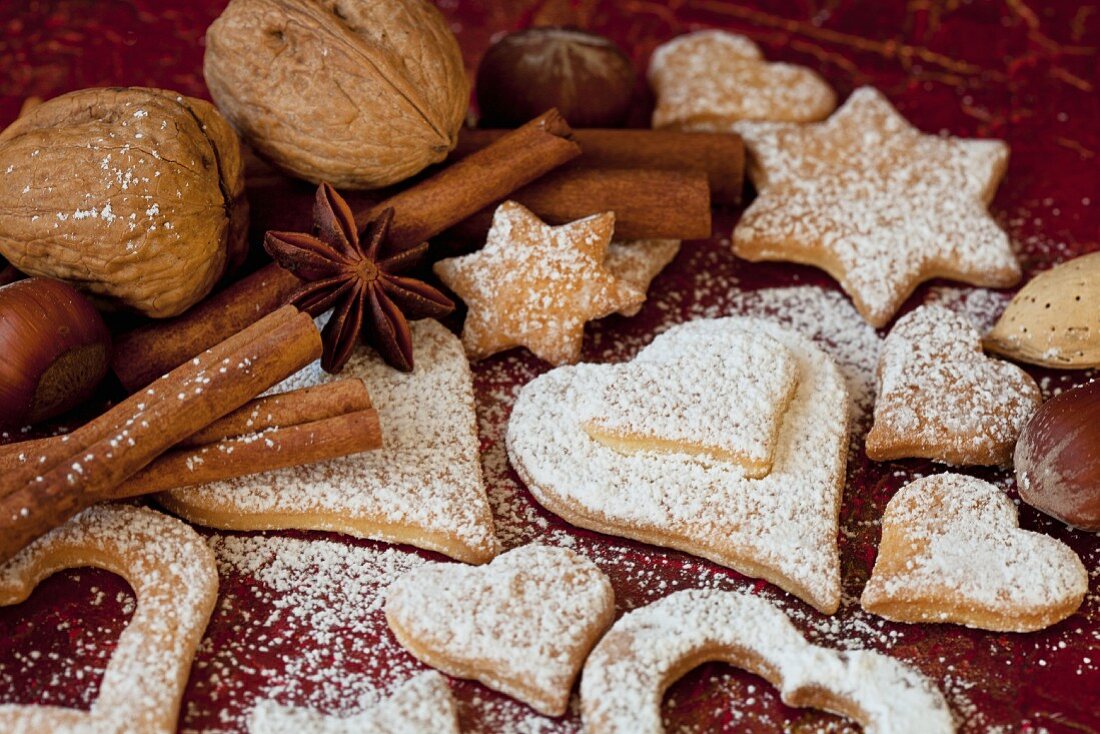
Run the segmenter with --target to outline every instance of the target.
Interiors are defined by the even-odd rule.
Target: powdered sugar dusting
[[[682,662],[700,659],[729,659],[760,673],[779,687],[784,700],[795,706],[805,705],[814,691],[824,690],[856,707],[869,734],[930,734],[954,732],[952,717],[942,696],[930,681],[892,658],[870,650],[842,653],[808,644],[780,610],[765,600],[742,593],[710,590],[679,591],[622,617],[594,650],[585,668],[582,684],[582,705],[586,729],[594,734],[660,734],[663,730],[659,707],[665,684]]]
[[[671,127],[703,131],[727,131],[732,123],[742,120],[768,120],[802,122],[822,119],[832,111],[836,102],[835,93],[817,73],[808,68],[788,63],[770,63],[765,61],[759,48],[747,37],[718,30],[706,30],[680,36],[658,47],[651,58],[647,77],[657,99],[652,123],[655,128]]]
[[[985,210],[1006,168],[1008,149],[1003,142],[939,137],[920,133],[901,117],[880,92],[866,86],[855,91],[846,103],[826,122],[803,126],[784,123],[742,123],[738,126],[752,155],[750,173],[760,193],[733,230],[734,253],[751,260],[787,260],[819,266],[838,279],[865,318],[876,326],[885,325],[918,283],[936,276],[950,277],[982,286],[1009,286],[1017,283],[1021,272],[1007,237]]]
[[[447,672],[464,677],[473,677],[548,714],[557,715],[564,711],[574,680],[589,649],[612,619],[615,598],[608,578],[588,559],[570,550],[530,544],[501,555],[485,567],[472,568],[440,563],[409,572],[389,589],[386,607],[387,620],[398,639],[421,659]]]
[[[257,705],[249,721],[249,734],[459,734],[455,705],[445,678],[438,673],[428,672],[416,676],[400,686],[391,696],[367,711],[348,717],[327,716],[307,709],[282,706],[271,701],[264,701]]]
[[[901,456],[921,456],[952,464],[1008,464],[1019,432],[1042,401],[1039,388],[1032,378],[1015,365],[985,356],[981,351],[980,337],[968,318],[935,304],[918,308],[900,318],[884,342],[879,367],[879,394],[873,427],[866,440],[871,458],[895,458]]]
[[[1071,549],[1047,535],[1018,530],[1016,508],[1004,493],[990,483],[959,474],[942,474],[924,478],[903,487],[888,504],[883,521],[883,551],[863,595],[863,605],[874,612],[880,604],[901,604],[902,615],[915,621],[946,621],[982,627],[979,617],[993,615],[1004,621],[994,629],[1035,630],[1025,620],[1048,609],[1065,607],[1064,613],[1037,626],[1042,627],[1074,611],[1088,588],[1088,579],[1081,561]]]
[[[379,413],[384,448],[328,462],[297,467],[166,493],[161,500],[168,508],[196,522],[223,528],[304,528],[334,530],[359,536],[407,541],[466,560],[483,561],[495,555],[497,546],[481,476],[472,387],[468,363],[456,338],[436,321],[426,320],[412,324],[413,342],[418,357],[415,371],[407,375],[389,368],[373,351],[361,346],[340,376],[363,378]],[[334,379],[315,363],[272,389],[276,392],[311,386]]]
[[[686,550],[757,576],[761,576],[829,613],[839,604],[839,572],[835,536],[847,444],[848,400],[844,382],[833,361],[806,339],[761,318],[694,321],[677,327],[656,339],[636,359],[651,365],[704,355],[723,355],[731,340],[737,343],[742,334],[765,334],[786,346],[798,361],[798,389],[783,420],[771,474],[753,481],[736,464],[704,465],[689,457],[641,452],[626,456],[593,441],[583,429],[584,422],[599,414],[601,403],[595,399],[619,374],[598,364],[559,368],[525,385],[514,407],[507,431],[508,452],[514,466],[540,504],[578,525]]]

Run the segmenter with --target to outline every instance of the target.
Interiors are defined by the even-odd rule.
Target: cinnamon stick
[[[0,562],[6,561],[31,541],[100,500],[175,444],[235,409],[320,356],[321,340],[311,318],[291,307],[284,307],[163,376],[151,387],[136,394],[69,435],[69,439],[44,450],[40,458],[0,479]]]
[[[615,211],[615,238],[622,240],[651,238],[702,239],[711,236],[711,215],[709,191],[706,176],[702,173],[678,171],[610,169],[572,169],[552,173],[507,197],[524,205],[549,224],[561,224],[605,211]],[[483,242],[491,224],[495,205],[481,211],[445,233],[445,240],[461,243]]]
[[[389,240],[394,247],[419,244],[580,154],[580,147],[570,140],[571,130],[557,110],[551,110],[420,183],[356,215],[360,225],[388,206],[396,209]],[[119,338],[111,366],[127,390],[135,390],[199,352],[251,324],[284,303],[299,283],[296,277],[273,263],[244,280],[234,283],[208,301],[175,318],[146,326]]]
[[[173,450],[162,455],[143,470],[110,491],[110,498],[119,499],[229,479],[289,467],[325,461],[378,448],[383,443],[377,411],[371,408],[310,422],[227,439],[199,447]]]
[[[658,130],[594,129],[575,129],[573,138],[582,148],[583,154],[567,163],[561,170],[569,168],[627,168],[698,171],[706,173],[713,201],[718,204],[735,205],[741,201],[744,173],[744,145],[739,135],[732,133],[694,133]],[[458,160],[491,144],[506,134],[506,130],[465,128],[460,133],[457,146],[450,156],[450,160]]]
[[[260,432],[273,428],[283,428],[312,422],[372,408],[368,390],[361,379],[351,378],[254,399],[238,409],[215,421],[179,443],[176,448],[201,446],[232,438]],[[59,444],[62,451],[71,438],[65,435],[0,445],[0,475],[6,474],[43,455]],[[116,426],[115,430],[121,430],[123,426]]]

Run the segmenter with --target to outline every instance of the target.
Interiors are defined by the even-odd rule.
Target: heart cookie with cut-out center
[[[1019,529],[1015,504],[999,489],[987,482],[955,473],[926,477],[902,487],[888,504],[882,520],[882,537],[873,572],[860,598],[864,610],[892,620],[904,622],[947,622],[996,631],[1026,632],[1041,629],[1070,616],[1080,605],[1088,588],[1088,578],[1081,560],[1068,546],[1043,534]]]
[[[840,578],[837,544],[838,516],[847,455],[849,402],[845,381],[832,359],[806,338],[761,318],[728,318],[696,321],[677,326],[657,338],[628,365],[579,365],[555,369],[526,384],[515,403],[506,433],[511,462],[535,498],[549,510],[578,526],[694,553],[751,576],[764,578],[828,614],[839,606]],[[686,363],[756,364],[759,370],[780,372],[787,354],[794,365],[796,387],[784,411],[780,408],[770,473],[754,480],[737,461],[700,461],[696,455],[663,451],[620,451],[593,438],[585,427],[595,419],[610,414],[604,396],[619,389],[624,369],[644,365],[646,370],[676,369]],[[692,370],[693,394],[734,414],[745,401],[722,370]],[[700,426],[681,424],[675,428],[682,435],[698,435]],[[642,394],[635,409],[643,412],[648,399]],[[700,412],[713,415],[719,408],[697,406]],[[671,420],[655,419],[664,434]],[[759,360],[748,356],[759,349]]]
[[[617,374],[603,386],[600,409],[584,423],[585,430],[598,441],[621,452],[650,451],[687,453],[740,464],[748,477],[762,478],[771,471],[778,430],[796,387],[797,365],[789,350],[767,336],[743,334],[731,339],[731,348],[737,352],[736,360],[717,355],[655,363],[641,360],[608,368]],[[716,401],[711,393],[716,382],[723,385],[728,397]]]
[[[397,640],[418,659],[451,675],[474,680],[521,700],[547,716],[564,714],[574,680],[591,648],[614,617],[614,594],[608,579],[591,561],[567,549],[528,545],[503,554],[484,567],[474,568],[439,563],[415,569],[401,577],[389,589],[385,609],[386,619]]]
[[[703,662],[721,660],[757,674],[779,688],[782,700],[790,706],[818,708],[845,715],[861,723],[869,734],[948,734],[954,731],[951,714],[941,693],[924,676],[888,656],[869,650],[842,652],[809,644],[773,603],[743,593],[713,590],[682,590],[623,616],[595,647],[584,668],[581,690],[583,722],[588,734],[659,734],[663,731],[661,711],[662,694],[676,679]]]
[[[283,706],[271,700],[258,703],[249,719],[249,734],[403,734],[460,734],[456,706],[445,678],[435,671],[428,671],[408,680],[387,698],[365,711],[346,717],[330,716],[306,709]]]
[[[900,318],[883,343],[878,366],[878,395],[874,410],[874,422],[866,440],[866,452],[872,460],[883,461],[906,457],[928,458],[952,465],[1010,465],[1016,441],[1026,422],[1042,402],[1041,390],[1032,378],[1019,367],[982,354],[980,336],[967,317],[938,305],[922,306]]]
[[[492,558],[498,551],[493,522],[482,479],[472,380],[468,361],[458,339],[435,320],[424,320],[411,324],[414,349],[421,357],[412,373],[394,371],[371,350],[360,346],[339,377],[359,377],[366,383],[379,414],[383,435],[383,448],[319,464],[304,465],[157,495],[157,502],[194,523],[230,530],[281,529],[317,529],[412,545],[437,551],[464,562],[482,563]],[[316,362],[272,390],[280,391],[311,386],[333,379]]]
[[[130,583],[137,601],[136,611],[122,633],[101,681],[98,697],[88,711],[43,705],[0,705],[0,730],[9,734],[122,734],[126,732],[169,734],[176,731],[178,711],[193,659],[217,598],[218,578],[214,555],[200,536],[184,523],[149,509],[126,505],[99,505],[85,511],[30,545],[0,568],[0,606],[15,604],[25,600],[41,580],[63,569],[95,566],[118,574]]]
[[[648,71],[648,79],[657,99],[652,122],[655,128],[673,128],[707,131],[728,131],[739,121],[809,122],[824,119],[836,106],[836,93],[818,74],[809,68],[792,64],[767,62],[756,44],[744,36],[716,30],[708,30],[680,36],[658,47],[653,54]]]

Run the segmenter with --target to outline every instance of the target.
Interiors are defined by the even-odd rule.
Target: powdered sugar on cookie
[[[689,355],[679,360],[648,362],[642,357],[629,364],[606,368],[618,372],[618,377],[605,384],[600,398],[603,406],[583,426],[593,438],[619,451],[671,451],[741,464],[748,476],[759,479],[771,471],[777,436],[785,413],[797,386],[797,362],[789,350],[771,337],[744,333],[726,340],[722,353],[707,356]],[[726,399],[715,399],[716,387]]]
[[[760,193],[736,226],[733,235],[734,252],[750,260],[787,260],[819,266],[839,281],[864,317],[877,328],[886,324],[917,284],[934,277],[947,277],[986,287],[1007,287],[1019,281],[1020,269],[1006,235],[985,210],[1007,166],[1008,147],[1000,141],[947,138],[923,134],[903,119],[880,92],[866,86],[855,91],[846,103],[825,122],[807,125],[776,123],[743,123],[738,125],[751,154],[750,173]]]
[[[980,464],[1009,464],[1020,431],[1043,400],[1038,386],[1028,374],[1016,366],[982,354],[980,336],[967,317],[937,305],[923,306],[901,317],[884,342],[878,367],[879,395],[875,408],[874,423],[867,438],[867,453],[872,459],[883,460],[905,457],[924,457],[955,465]]]
[[[765,120],[799,122],[821,120],[835,108],[836,94],[817,73],[805,67],[787,63],[770,63],[765,61],[759,47],[745,36],[718,30],[707,30],[679,36],[655,49],[649,65],[648,79],[657,99],[652,123],[655,128],[673,127],[701,131],[726,131],[738,120]]]
[[[545,714],[555,716],[564,713],[572,685],[589,650],[611,622],[614,611],[614,595],[608,578],[589,560],[569,550],[531,544],[503,554],[485,567],[473,568],[438,563],[409,573],[389,588],[386,605],[386,618],[397,639],[414,655],[429,664],[458,677],[473,678],[521,700]]]
[[[674,239],[645,239],[637,240],[612,242],[608,248],[604,263],[605,268],[615,277],[643,293],[647,292],[652,281],[679,253],[682,241]],[[633,316],[641,310],[642,303],[621,308],[619,313],[625,316]]]
[[[400,373],[387,366],[372,350],[360,347],[341,376],[360,377],[367,385],[380,417],[384,448],[320,464],[306,465],[168,493],[158,499],[168,508],[194,522],[229,529],[297,528],[333,530],[358,536],[410,543],[472,562],[487,562],[497,551],[491,515],[482,481],[470,367],[457,339],[436,321],[426,320],[412,324],[414,349],[421,356],[413,373]],[[333,379],[315,363],[275,388],[278,392],[308,386]]]
[[[1081,561],[1070,548],[1048,536],[1019,529],[1015,505],[999,488],[981,480],[957,474],[941,474],[917,480],[901,488],[886,507],[878,559],[860,601],[866,610],[897,621],[918,622],[950,622],[999,631],[1031,631],[1048,626],[1075,612],[1088,589],[1088,577]]]
[[[41,580],[61,569],[89,565],[104,568],[127,578],[137,598],[137,609],[119,639],[100,685],[100,692],[89,711],[34,705],[0,705],[0,729],[10,734],[93,734],[121,734],[134,731],[168,734],[175,731],[180,702],[195,653],[216,601],[218,579],[214,558],[200,536],[183,522],[148,509],[126,505],[100,505],[90,508],[31,544],[0,569],[0,606],[22,602]]]
[[[890,657],[871,651],[838,652],[809,644],[780,610],[766,600],[742,593],[699,589],[678,592],[623,616],[603,638],[586,663],[582,681],[582,712],[586,730],[595,734],[661,734],[661,699],[666,688],[687,669],[704,660],[724,660],[759,674],[780,689],[783,701],[790,705],[822,708],[855,718],[872,734],[936,734],[954,732],[952,717],[940,692],[922,675]]]
[[[445,678],[436,672],[425,672],[402,684],[392,695],[367,711],[347,717],[330,716],[306,709],[283,706],[272,701],[264,701],[258,704],[249,720],[249,734],[458,734],[459,730],[455,703]]]
[[[836,533],[847,446],[848,395],[843,380],[833,361],[805,338],[761,319],[732,318],[683,324],[658,337],[636,359],[650,365],[695,358],[708,359],[741,342],[745,335],[761,334],[782,343],[797,359],[798,388],[783,418],[771,474],[753,481],[737,464],[704,465],[692,457],[649,452],[624,455],[589,438],[582,425],[602,411],[600,396],[619,376],[616,369],[596,364],[553,370],[524,387],[514,407],[507,431],[508,452],[514,467],[541,504],[573,524],[692,552],[751,575],[765,578],[829,614],[838,607],[840,588]],[[717,379],[711,387],[711,399],[721,399],[725,385]]]

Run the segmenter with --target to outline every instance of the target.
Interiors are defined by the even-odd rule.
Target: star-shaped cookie
[[[556,227],[549,226],[520,204],[509,201],[497,207],[485,247],[470,255],[438,261],[433,268],[442,281],[467,304],[468,310],[461,339],[470,358],[476,360],[516,346],[526,346],[536,355],[556,366],[579,361],[585,322],[642,304],[646,295],[626,281],[615,277],[604,265],[614,226],[614,213],[599,214]]]
[[[907,122],[878,90],[865,86],[856,90],[842,107],[825,122],[802,125],[787,123],[740,123],[738,127],[750,151],[750,172],[759,194],[733,231],[734,253],[751,261],[776,260],[817,265],[838,280],[864,318],[875,327],[884,326],[920,282],[940,276],[986,287],[1008,287],[1019,281],[1020,269],[1007,237],[986,210],[1007,165],[1008,149],[1003,141],[964,139],[923,134]]]

